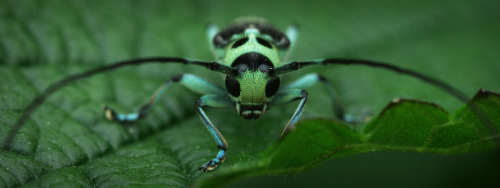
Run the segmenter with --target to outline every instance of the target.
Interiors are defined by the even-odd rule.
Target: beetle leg
[[[280,104],[291,102],[300,99],[301,101],[299,105],[291,118],[282,132],[281,137],[282,137],[290,130],[294,128],[295,124],[298,120],[299,119],[304,108],[305,104],[307,101],[307,93],[305,90],[299,89],[290,89],[280,92],[278,92],[275,96],[271,102],[271,105]]]
[[[319,82],[324,83],[324,84],[327,88],[329,94],[332,101],[332,107],[336,117],[347,122],[351,122],[352,120],[351,116],[347,115],[345,115],[345,112],[343,107],[340,102],[339,98],[337,97],[336,92],[332,85],[324,76],[314,73],[303,76],[294,82],[284,87],[283,90],[294,89],[305,89]]]
[[[227,96],[209,95],[205,95],[196,101],[196,105],[197,111],[201,118],[204,124],[214,139],[216,143],[219,150],[216,157],[204,164],[200,169],[200,170],[204,172],[208,171],[212,171],[218,167],[225,159],[225,153],[228,147],[227,143],[221,134],[209,119],[201,107],[211,107],[216,108],[231,107],[235,105]]]
[[[139,111],[135,113],[123,114],[118,113],[109,107],[105,105],[103,108],[105,112],[106,117],[112,121],[116,121],[122,123],[133,122],[145,117],[150,110],[153,104],[157,102],[166,89],[173,83],[179,83],[185,87],[195,92],[202,94],[208,94],[225,95],[224,89],[218,86],[212,84],[196,76],[189,74],[182,74],[172,78],[167,81],[159,88],[156,91],[151,97],[149,101],[141,107]]]

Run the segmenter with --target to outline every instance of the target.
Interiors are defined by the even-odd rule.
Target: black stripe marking
[[[234,43],[232,47],[231,48],[233,49],[243,45],[244,44],[249,40],[246,36],[245,38],[241,39]]]
[[[261,38],[257,38],[257,42],[262,45],[268,48],[272,48],[271,44],[267,41]]]

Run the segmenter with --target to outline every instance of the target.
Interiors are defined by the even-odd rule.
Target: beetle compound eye
[[[227,76],[225,80],[225,83],[227,91],[233,96],[235,97],[239,97],[241,91],[239,82],[233,78],[228,76]]]
[[[268,98],[276,94],[278,90],[280,85],[280,81],[279,77],[274,77],[276,78],[273,78],[267,82],[265,91],[266,95],[267,99]]]
[[[267,72],[268,72],[271,67],[268,65],[264,64],[260,64],[259,67],[260,72],[266,73]]]
[[[237,68],[239,72],[246,72],[248,70],[248,66],[245,64],[241,64],[237,65]]]

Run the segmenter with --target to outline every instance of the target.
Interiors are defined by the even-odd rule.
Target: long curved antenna
[[[297,70],[307,66],[314,65],[326,65],[330,64],[351,65],[362,65],[379,68],[387,69],[396,72],[404,74],[417,78],[421,80],[437,87],[454,96],[460,100],[464,102],[468,102],[468,97],[464,93],[453,87],[441,81],[436,79],[419,73],[408,69],[401,68],[397,66],[385,63],[367,60],[353,59],[330,58],[328,59],[318,60],[302,62],[291,62],[278,67],[274,70],[274,74],[283,74]]]
[[[478,118],[489,130],[492,135],[500,134],[500,132],[493,123],[479,106],[472,102],[468,102],[469,99],[466,94],[440,80],[424,75],[414,71],[385,63],[367,60],[334,58],[327,59],[317,60],[302,62],[291,62],[278,67],[274,70],[274,74],[278,75],[283,74],[297,70],[307,66],[314,65],[327,65],[331,64],[350,65],[363,65],[377,68],[381,68],[404,74],[417,78],[425,82],[435,86],[439,88],[452,95],[461,101],[467,104],[470,109]],[[500,147],[500,138],[496,142],[497,147]]]
[[[27,120],[35,109],[42,103],[51,95],[56,91],[70,83],[74,82],[78,80],[92,76],[96,74],[104,72],[109,71],[122,67],[132,65],[140,65],[148,63],[179,63],[183,64],[196,65],[204,67],[214,71],[220,72],[229,75],[233,75],[237,73],[236,70],[231,67],[215,62],[209,62],[195,61],[182,58],[170,57],[154,57],[152,58],[147,58],[128,60],[119,62],[109,65],[90,70],[80,73],[72,75],[61,80],[53,84],[48,87],[31,102],[25,109],[12,128],[9,132],[3,146],[4,150],[8,150],[14,138],[17,133],[22,127]]]

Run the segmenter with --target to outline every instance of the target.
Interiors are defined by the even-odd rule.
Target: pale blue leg
[[[216,48],[213,44],[213,40],[216,35],[219,31],[219,29],[216,25],[212,24],[209,24],[207,28],[207,36],[209,45],[213,55],[214,55],[215,59],[219,59],[220,58],[218,53],[217,52]]]
[[[299,105],[291,118],[284,129],[281,135],[282,136],[283,136],[290,130],[294,127],[296,123],[299,119],[304,108],[305,104],[307,101],[307,93],[305,90],[299,89],[288,89],[290,90],[286,90],[278,92],[275,96],[271,102],[271,105],[283,104],[286,103],[301,99],[301,101]]]
[[[296,25],[292,25],[288,27],[286,31],[286,36],[289,38],[290,42],[292,45],[296,43],[296,39],[298,35],[298,29]]]
[[[318,74],[314,73],[303,76],[294,82],[284,87],[283,90],[285,91],[289,89],[305,89],[319,82],[322,82],[327,88],[329,94],[332,101],[332,105],[335,115],[337,118],[348,122],[352,121],[352,120],[351,116],[346,116],[344,110],[344,109],[340,103],[340,101],[337,97],[336,93],[331,83],[324,77]]]
[[[212,171],[218,167],[225,159],[225,151],[227,150],[228,146],[225,140],[221,134],[217,129],[212,123],[203,111],[202,107],[211,107],[216,108],[233,107],[234,103],[227,96],[213,95],[206,95],[198,99],[196,103],[197,111],[201,118],[204,124],[214,139],[216,143],[219,150],[215,158],[209,161],[200,168],[203,172]]]
[[[290,41],[291,46],[290,47],[285,54],[283,58],[284,61],[287,61],[290,55],[295,47],[296,42],[298,34],[298,29],[297,25],[293,24],[288,27],[285,33],[288,38]]]
[[[140,110],[136,113],[122,114],[117,113],[112,109],[107,106],[103,106],[105,113],[106,117],[110,120],[119,122],[124,123],[132,122],[145,117],[150,110],[153,104],[157,102],[166,89],[173,83],[179,83],[185,87],[193,91],[202,94],[227,95],[224,89],[208,82],[196,76],[189,74],[183,74],[172,78],[166,82],[159,88],[158,88],[154,94],[146,104],[142,106]]]

